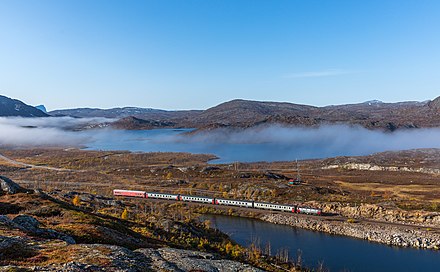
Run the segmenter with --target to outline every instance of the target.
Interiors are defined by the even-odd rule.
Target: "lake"
[[[294,260],[297,258],[298,250],[301,250],[302,260],[307,267],[316,268],[320,262],[331,271],[342,271],[365,272],[373,271],[378,272],[401,271],[440,271],[440,251],[423,250],[408,248],[398,248],[348,237],[338,236],[295,228],[290,226],[273,224],[259,220],[219,215],[203,215],[202,221],[206,219],[211,220],[211,227],[216,228],[227,234],[238,243],[247,247],[252,241],[259,240],[262,248],[269,242],[273,256],[279,249],[288,249],[290,258]]]
[[[440,129],[423,129],[403,131],[394,133],[368,130],[360,127],[334,126],[326,126],[318,128],[289,128],[276,126],[267,128],[257,128],[240,131],[221,130],[211,131],[189,136],[185,134],[192,129],[164,129],[133,131],[103,129],[79,132],[87,140],[84,144],[88,149],[97,150],[126,150],[136,152],[183,152],[213,154],[220,158],[211,163],[228,163],[238,161],[245,162],[268,161],[291,161],[297,159],[325,158],[339,156],[354,156],[367,155],[377,152],[418,148],[440,148]]]

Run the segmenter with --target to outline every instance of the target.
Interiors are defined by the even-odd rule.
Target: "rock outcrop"
[[[1,192],[8,194],[15,194],[21,192],[28,192],[28,191],[17,184],[10,179],[6,177],[2,176],[0,176],[0,186]]]
[[[336,202],[323,204],[316,202],[309,202],[308,205],[315,207],[319,207],[326,213],[335,213],[349,218],[362,219],[371,219],[380,222],[385,222],[407,224],[428,227],[438,227],[440,224],[440,213],[436,212],[422,211],[418,210],[412,211],[403,210],[396,207],[390,207],[385,205],[371,204],[363,204],[355,206]]]
[[[382,166],[376,165],[369,163],[346,163],[341,165],[336,165],[334,164],[322,167],[322,169],[341,169],[350,170],[373,171],[380,171],[403,172],[412,172],[416,173],[435,174],[440,174],[440,169],[432,168],[417,167],[397,166]]]
[[[14,219],[10,219],[6,216],[0,214],[0,226],[5,227],[11,229],[17,229],[22,231],[30,235],[39,237],[43,237],[49,239],[57,239],[62,240],[69,244],[75,244],[75,240],[71,237],[65,234],[56,231],[51,229],[40,228],[40,222],[32,216],[24,215],[17,215]]]
[[[134,251],[140,254],[151,260],[150,266],[153,271],[170,271],[174,272],[187,271],[194,271],[217,272],[217,271],[230,272],[241,271],[245,272],[262,271],[249,265],[230,260],[221,259],[214,255],[213,254],[187,250],[183,250],[170,248],[163,248],[159,249],[141,249]]]
[[[182,271],[225,272],[258,272],[263,271],[249,265],[230,260],[221,259],[212,254],[186,250],[168,248],[154,249],[140,249],[132,251],[123,247],[110,245],[94,244],[80,244],[68,246],[65,250],[69,252],[64,258],[68,261],[64,263],[55,263],[44,266],[35,266],[25,267],[32,271],[58,271],[71,272],[94,271],[116,271],[120,272],[155,271],[184,272]],[[24,267],[11,266],[0,268],[0,271],[14,271]],[[15,241],[10,241],[11,246]],[[2,241],[0,236],[0,243]]]

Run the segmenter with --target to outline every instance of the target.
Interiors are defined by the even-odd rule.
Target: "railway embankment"
[[[261,219],[271,223],[289,225],[295,227],[337,235],[342,235],[399,247],[408,247],[428,249],[440,249],[440,234],[428,228],[416,228],[412,226],[405,227],[404,225],[368,222],[359,220],[350,219],[346,221],[334,220],[321,218],[303,217],[279,214],[264,214]]]
[[[337,214],[348,218],[372,220],[382,222],[402,224],[413,225],[429,228],[436,228],[440,227],[440,212],[435,211],[415,210],[404,210],[391,203],[373,204],[365,203],[356,205],[345,203],[335,202],[321,203],[317,201],[309,201],[305,205],[322,209],[322,213],[333,214]]]
[[[401,223],[434,228],[440,226],[440,213],[436,212],[419,210],[403,210],[399,208],[385,205],[375,204],[369,204],[353,205],[337,203],[327,203],[321,204],[317,202],[309,204],[320,208],[327,213],[335,213],[349,218],[360,219],[369,219],[377,221],[393,223]]]

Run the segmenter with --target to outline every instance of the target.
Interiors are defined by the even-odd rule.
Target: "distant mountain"
[[[47,117],[48,115],[40,110],[34,107],[28,105],[18,100],[9,98],[5,96],[0,96],[0,116],[9,116],[32,117]]]
[[[440,113],[440,97],[437,98],[432,101],[430,101],[429,100],[428,105],[430,108],[438,113]]]
[[[103,109],[93,108],[81,108],[73,109],[57,110],[49,112],[50,115],[55,116],[87,117],[94,117],[117,118],[123,118],[131,116],[143,119],[161,119],[174,118],[178,117],[182,115],[190,115],[193,113],[198,113],[202,111],[169,111],[157,109],[146,108],[128,107],[122,108]]]
[[[410,102],[386,103],[375,100],[357,104],[340,105],[336,106],[316,107],[289,103],[269,102],[264,102],[241,100],[235,100],[227,102],[206,110],[191,119],[187,126],[192,127],[209,129],[219,127],[251,127],[264,124],[281,124],[299,126],[315,126],[325,124],[341,124],[360,125],[367,128],[376,129],[382,129],[390,131],[403,128],[440,127],[440,97],[432,101],[422,102]]]
[[[277,124],[299,126],[315,126],[325,124],[342,124],[359,125],[367,128],[393,131],[397,129],[406,128],[440,127],[440,97],[431,101],[419,102],[410,102],[386,103],[376,100],[368,101],[364,103],[318,107],[290,103],[272,102],[264,102],[244,100],[233,100],[202,111],[169,111],[153,109],[135,108],[95,109],[76,109],[52,111],[51,115],[65,115],[77,117],[96,117],[125,118],[117,122],[114,126],[119,128],[138,129],[164,127],[187,127],[203,129],[213,129],[221,127],[228,127],[243,128],[269,124]],[[131,116],[135,118],[126,118]]]
[[[197,116],[195,120],[196,122],[205,123],[205,124],[214,122],[231,125],[239,125],[241,124],[246,126],[254,124],[265,120],[272,116],[297,116],[310,115],[311,112],[318,108],[311,106],[294,104],[290,103],[270,102],[264,102],[241,100],[232,100],[206,110]]]
[[[45,106],[43,105],[37,105],[39,106],[35,106],[35,108],[40,110],[41,111],[45,113],[47,113],[47,110]]]

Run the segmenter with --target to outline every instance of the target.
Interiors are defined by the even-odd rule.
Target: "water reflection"
[[[205,215],[203,220],[208,219],[212,222],[211,226],[228,234],[238,243],[247,246],[253,242],[259,241],[262,249],[270,243],[272,255],[281,249],[288,249],[290,258],[296,259],[300,250],[303,263],[309,267],[316,267],[321,263],[332,271],[417,271],[439,271],[440,263],[440,252],[429,250],[421,250],[406,248],[398,248],[341,236],[337,236],[295,228],[283,225],[277,225],[257,220],[216,215]]]

